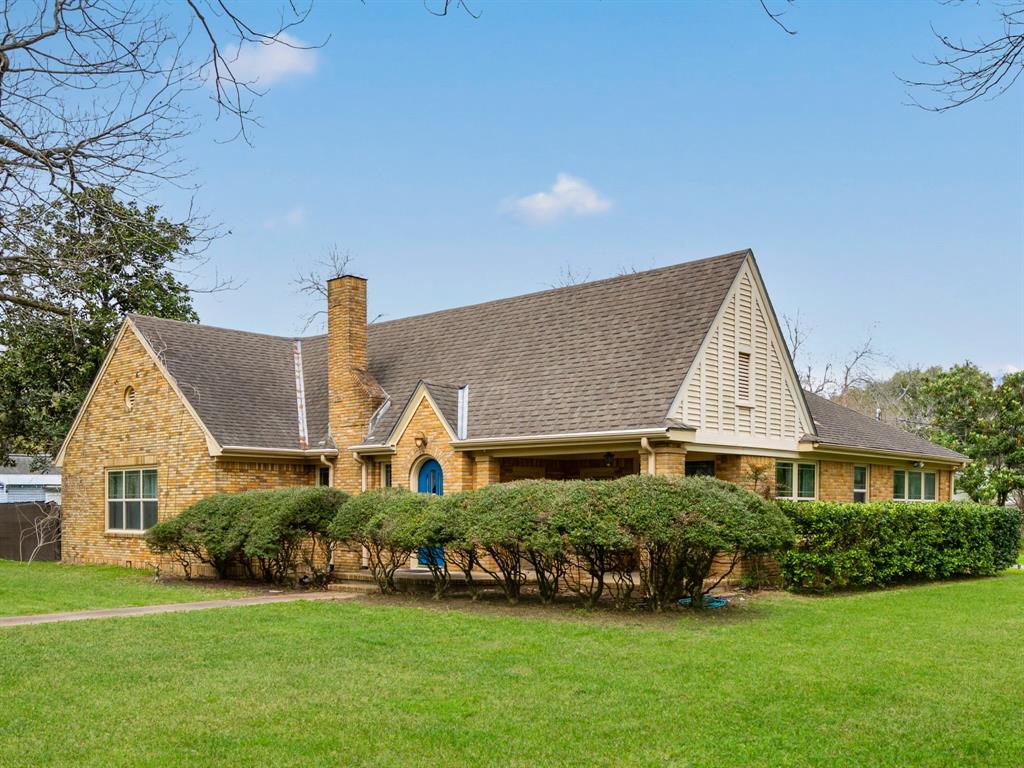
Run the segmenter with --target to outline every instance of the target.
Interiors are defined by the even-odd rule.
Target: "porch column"
[[[474,470],[474,488],[480,488],[500,482],[500,463],[498,458],[485,454],[476,454],[474,458],[475,465]]]
[[[681,477],[685,475],[685,466],[686,450],[684,446],[673,444],[668,445],[652,445],[655,453],[655,475],[664,476]]]

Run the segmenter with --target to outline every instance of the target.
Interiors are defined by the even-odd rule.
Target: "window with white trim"
[[[867,501],[868,495],[868,470],[867,466],[857,465],[853,467],[853,501],[857,503],[862,503]]]
[[[816,498],[816,464],[810,463],[776,462],[776,498],[799,500],[812,500]]]
[[[737,351],[737,366],[736,399],[739,404],[749,404],[751,397],[751,353],[748,351]]]
[[[157,470],[152,468],[113,469],[107,472],[107,530],[137,532],[144,531],[156,524],[158,515]]]
[[[937,477],[935,472],[896,469],[893,474],[893,499],[909,501],[936,501]]]

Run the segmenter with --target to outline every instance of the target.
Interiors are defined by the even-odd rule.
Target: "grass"
[[[653,621],[642,615],[613,622],[564,611],[539,619],[537,611],[453,610],[408,600],[289,604],[13,628],[0,631],[0,765],[152,766],[175,765],[373,766],[448,765],[485,766],[894,765],[1019,766],[1024,752],[1024,645],[1024,573],[820,599],[773,593],[749,602],[746,607]]]
[[[22,563],[0,559],[0,617],[77,610],[171,603],[242,596],[251,592],[240,588],[222,588],[180,581],[155,582],[149,572],[115,566],[85,565],[70,565],[48,562]]]

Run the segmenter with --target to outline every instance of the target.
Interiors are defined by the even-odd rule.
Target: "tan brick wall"
[[[149,551],[139,534],[106,533],[106,470],[137,466],[156,467],[158,475],[158,519],[162,521],[177,514],[196,501],[215,492],[309,484],[315,481],[314,467],[299,464],[219,461],[210,457],[204,433],[130,328],[123,336],[67,448],[64,461],[62,498],[64,511],[63,554],[65,561],[131,564],[136,567],[157,565],[158,559]],[[129,384],[136,390],[135,405],[130,412],[124,406],[124,391]],[[172,566],[167,560],[160,567]]]
[[[762,492],[767,488],[774,488],[775,476],[775,460],[769,457],[734,455],[721,455],[716,457],[715,464],[716,477],[748,489]]]
[[[484,454],[478,454],[475,456],[474,479],[474,488],[480,488],[500,481],[501,465],[501,461],[497,458]]]
[[[853,502],[853,463],[829,461],[820,461],[818,467],[818,499],[826,501]]]

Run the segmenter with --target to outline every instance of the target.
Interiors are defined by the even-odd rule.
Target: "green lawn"
[[[7,616],[100,608],[106,608],[214,599],[248,594],[248,590],[215,588],[178,581],[155,582],[149,572],[113,566],[85,565],[70,565],[48,562],[22,563],[0,559],[0,616]]]
[[[287,765],[432,766],[822,765],[877,766],[939,765],[1021,766],[1024,744],[1024,572],[999,577],[818,599],[771,594],[741,608],[675,619],[591,619],[562,611],[544,619],[489,611],[391,605],[386,602],[300,603],[0,629],[0,765],[153,766]]]

